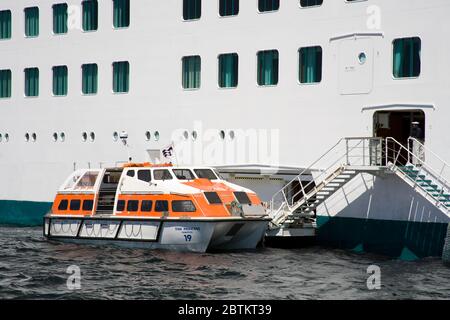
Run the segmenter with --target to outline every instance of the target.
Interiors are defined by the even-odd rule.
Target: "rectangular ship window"
[[[137,176],[139,180],[146,182],[150,182],[151,180],[151,174],[150,170],[139,170]]]
[[[155,211],[158,212],[165,212],[169,211],[168,201],[162,200],[157,200],[155,206]]]
[[[319,46],[312,47],[307,47],[299,49],[299,79],[300,83],[317,83],[321,82],[322,78],[322,48]]]
[[[58,210],[63,211],[67,210],[68,206],[68,200],[64,199],[65,200],[61,200],[58,206]]]
[[[200,19],[201,15],[201,0],[183,0],[183,19],[186,20],[193,20]]]
[[[215,180],[218,179],[214,172],[212,170],[208,169],[194,169],[194,171],[198,178],[201,179]]]
[[[196,210],[196,208],[192,201],[188,200],[175,200],[173,201],[172,202],[172,211],[175,212],[195,212]]]
[[[56,34],[66,34],[68,31],[68,24],[67,26],[68,18],[68,5],[65,3],[60,3],[62,4],[57,4],[53,5],[53,33]]]
[[[393,74],[395,78],[405,78],[418,77],[421,72],[421,39],[418,37],[414,37],[410,38],[406,38],[398,39],[394,40],[393,47]]]
[[[113,15],[113,22],[114,28],[124,28],[129,27],[130,23],[130,0],[113,0],[113,8],[114,6]]]
[[[125,201],[123,200],[119,200],[117,203],[117,211],[124,211],[125,207]]]
[[[25,76],[25,96],[28,97],[37,97],[39,94],[39,69],[37,68],[27,68],[24,70]]]
[[[4,11],[0,11],[0,39],[11,39],[12,33],[12,15],[10,10],[2,10]]]
[[[83,14],[82,12],[83,22],[83,30],[86,31],[96,31],[98,28],[98,4],[97,0],[87,0],[82,2],[82,8]]]
[[[239,0],[220,0],[219,7],[219,12],[220,16],[224,17],[225,16],[231,16],[238,15],[239,11]]]
[[[12,87],[12,75],[11,70],[0,70],[0,98],[9,98],[11,97]]]
[[[172,170],[177,179],[182,180],[194,180],[195,178],[191,170],[187,169],[174,169]]]
[[[205,196],[210,204],[222,204],[222,200],[221,199],[216,192],[204,192]]]
[[[237,200],[240,204],[251,204],[251,202],[248,196],[245,192],[234,192],[234,194]]]
[[[257,57],[258,62],[257,65],[257,81],[259,86],[263,86],[276,85],[278,84],[279,62],[279,54],[277,50],[267,50],[258,52]]]
[[[28,37],[35,37],[39,36],[39,8],[37,7],[32,7],[28,8],[25,8],[24,12],[25,14],[25,36]]]
[[[161,181],[167,180],[171,180],[173,179],[172,175],[171,175],[169,170],[163,169],[159,170],[154,170],[153,175],[155,180],[163,180]]]
[[[123,62],[114,62],[113,65],[113,92],[116,93],[125,93],[129,92],[129,78],[130,66],[129,62],[125,61],[121,61]]]
[[[86,64],[82,65],[82,90],[83,94],[96,94],[98,89],[98,68],[97,64]]]
[[[91,211],[93,208],[93,200],[85,200],[83,201],[82,210],[85,211]]]
[[[137,200],[129,200],[127,203],[127,211],[131,212],[135,212],[138,211],[139,205],[139,201]]]
[[[81,200],[71,200],[70,203],[70,210],[72,211],[76,211],[80,210],[81,206]]]
[[[224,88],[236,88],[238,84],[238,62],[239,58],[237,53],[232,53],[228,54],[223,54],[219,55],[219,87]]]
[[[305,7],[320,6],[323,4],[323,0],[300,0],[300,3],[301,7]]]
[[[182,58],[182,85],[184,89],[196,89],[200,88],[201,78],[201,60],[200,56],[187,56]]]
[[[258,8],[259,12],[263,12],[274,11],[278,10],[280,5],[280,1],[278,0],[258,0]]]
[[[150,212],[152,209],[153,201],[149,200],[143,200],[141,204],[141,211],[144,212]]]
[[[68,92],[68,70],[67,66],[57,66],[53,67],[53,94],[56,96],[66,96]]]

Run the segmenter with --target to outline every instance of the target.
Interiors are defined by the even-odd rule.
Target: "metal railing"
[[[73,162],[73,171],[75,171],[79,169],[98,169],[113,168],[120,167],[129,162],[126,161],[115,161],[117,162],[111,161],[101,161],[97,162],[85,161],[87,162],[82,161],[80,162]]]
[[[294,210],[299,204],[314,200],[316,195],[320,189],[344,172],[346,168],[353,169],[359,167],[362,172],[367,167],[391,168],[394,172],[409,165],[413,166],[418,173],[412,181],[415,188],[420,188],[425,197],[431,198],[437,206],[450,210],[446,205],[447,201],[443,196],[450,193],[450,184],[445,176],[450,169],[448,164],[434,153],[429,150],[420,142],[413,138],[408,139],[408,148],[393,138],[353,137],[341,139],[291,181],[275,194],[270,202],[270,214],[274,222],[281,221],[286,214]],[[438,170],[422,157],[411,150],[410,146],[413,142],[418,144],[426,152],[428,157],[433,156],[436,160],[432,163],[437,163]],[[420,177],[425,177],[438,185],[440,194],[429,190],[421,185]],[[305,182],[306,176],[312,176],[313,180]],[[404,171],[404,178],[411,180]]]
[[[443,178],[444,180],[449,181],[450,179],[450,165],[444,160],[420,141],[414,138],[410,137],[408,140],[408,146],[409,150],[413,153],[418,149],[423,155],[422,160],[429,165],[433,167],[438,174],[439,179]]]
[[[339,169],[348,166],[381,166],[383,163],[383,139],[370,137],[345,138],[341,139],[330,148],[307,168],[303,170],[300,174],[287,184],[273,196],[270,205],[270,210],[272,217],[275,220],[286,211],[291,210],[298,202],[303,200],[307,201],[317,193],[319,185],[333,177],[333,174],[337,173]],[[307,175],[313,175],[312,181],[306,182],[301,178]],[[318,170],[315,168],[323,168]]]
[[[450,194],[450,182],[444,178],[443,171],[449,167],[447,163],[436,155],[440,162],[441,162],[440,169],[436,170],[425,160],[423,156],[412,151],[393,138],[387,138],[385,143],[386,147],[386,162],[388,166],[395,171],[400,170],[405,177],[412,183],[415,189],[420,189],[425,197],[430,199],[438,206],[444,208],[448,213],[450,209],[445,205],[450,199],[444,200],[442,196]],[[413,138],[408,141],[415,141],[424,147],[420,142]],[[435,183],[436,189],[430,186]],[[413,174],[408,168],[410,168],[414,170]],[[430,183],[426,183],[425,181],[431,181]]]

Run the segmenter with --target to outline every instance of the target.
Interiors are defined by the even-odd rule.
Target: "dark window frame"
[[[246,192],[242,191],[234,191],[233,194],[237,202],[244,205],[248,204],[250,205],[252,204],[251,200]],[[244,198],[239,197],[241,196],[245,196]]]
[[[127,201],[126,210],[128,212],[135,212],[139,211],[139,200],[129,200]]]
[[[169,210],[169,202],[166,200],[156,200],[155,205],[154,211],[157,212],[168,212]],[[158,207],[163,204],[164,204],[164,208]],[[162,210],[165,209],[167,210]]]
[[[69,210],[72,211],[80,211],[81,207],[81,200],[79,199],[72,199],[70,202],[69,206]]]
[[[153,200],[142,200],[141,203],[141,212],[151,212],[153,208]]]
[[[192,213],[197,211],[197,209],[193,201],[191,200],[172,200],[171,203],[172,212],[179,213],[183,213],[185,212]],[[191,205],[192,205],[191,210],[183,210],[186,208],[181,204],[185,204],[188,203]],[[181,207],[178,206],[180,205]]]
[[[125,209],[126,205],[126,201],[124,200],[118,200],[117,203],[116,211],[118,211],[123,212]]]
[[[93,209],[94,201],[92,200],[84,200],[82,206],[82,211],[92,211]]]
[[[59,202],[58,206],[58,210],[63,211],[67,211],[69,206],[69,201],[67,199],[63,199]]]

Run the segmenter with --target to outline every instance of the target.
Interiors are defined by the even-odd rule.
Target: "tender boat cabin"
[[[84,216],[103,215],[148,217],[161,218],[184,218],[246,216],[265,216],[265,210],[258,196],[252,191],[225,181],[214,169],[205,167],[174,167],[170,165],[153,165],[146,163],[142,164],[128,164],[121,168],[101,169],[88,169],[75,171],[64,183],[58,192],[52,208],[52,215]]]

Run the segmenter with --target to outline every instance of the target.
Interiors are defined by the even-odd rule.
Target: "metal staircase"
[[[381,176],[387,173],[393,173],[397,175],[441,210],[450,216],[450,183],[445,179],[450,173],[450,166],[438,157],[417,140],[409,139],[408,148],[392,138],[343,138],[331,148],[308,168],[304,170],[296,177],[273,196],[270,205],[270,214],[272,218],[271,229],[276,230],[282,228],[300,228],[307,224],[315,221],[316,209],[334,194],[361,173],[367,173],[372,175]],[[434,161],[425,161],[421,153],[431,157]],[[307,178],[312,176],[312,180],[305,182]],[[434,170],[437,166],[440,170]],[[318,170],[313,168],[324,168]]]
[[[445,213],[450,216],[450,184],[447,179],[450,174],[450,166],[443,160],[417,140],[412,138],[408,140],[408,149],[393,138],[386,138],[386,144],[387,166],[396,174],[412,187]]]

